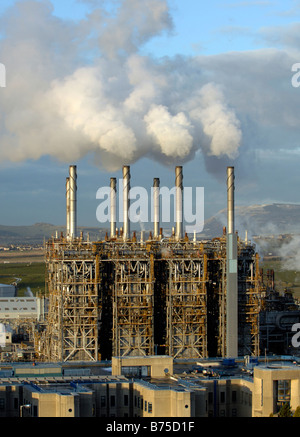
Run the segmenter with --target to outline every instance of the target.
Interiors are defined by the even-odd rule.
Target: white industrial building
[[[0,297],[15,297],[16,295],[16,286],[12,284],[11,285],[5,284],[0,284]]]
[[[44,316],[44,299],[33,297],[0,297],[0,320],[32,318],[38,321]]]

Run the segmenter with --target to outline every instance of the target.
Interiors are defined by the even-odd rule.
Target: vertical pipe
[[[159,202],[159,192],[160,182],[159,178],[154,178],[153,183],[153,193],[154,213],[154,219],[153,217],[154,225],[154,238],[158,238],[159,236],[160,213]]]
[[[227,223],[228,221],[227,230],[228,234],[232,234],[235,232],[234,227],[235,227],[234,218],[234,167],[228,167],[227,170]]]
[[[75,165],[73,165],[69,167],[69,177],[70,205],[70,237],[72,238],[76,238],[77,234],[77,169]]]
[[[66,179],[66,237],[69,238],[70,232],[70,179],[68,176]]]
[[[227,232],[226,255],[226,275],[227,279],[226,292],[226,353],[227,357],[234,358],[238,356],[238,286],[237,263],[238,263],[237,256],[237,235],[234,228],[234,167],[227,167]]]
[[[112,238],[116,237],[116,178],[111,178],[110,181],[110,214],[111,238]]]
[[[128,166],[123,166],[123,215],[124,213],[123,239],[126,240],[130,238],[130,229],[129,210],[130,202],[129,198],[130,186],[130,167]]]
[[[181,239],[183,234],[182,212],[183,210],[183,181],[182,166],[177,166],[175,170],[175,175],[176,197],[176,236],[177,240]]]

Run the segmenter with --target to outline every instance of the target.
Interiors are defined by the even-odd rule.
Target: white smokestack
[[[154,213],[154,219],[153,217],[154,225],[154,238],[158,238],[159,234],[160,213],[159,197],[160,185],[160,179],[158,178],[154,178],[153,183],[153,193]]]
[[[183,222],[182,218],[183,206],[183,181],[182,166],[177,166],[175,170],[175,175],[176,197],[176,236],[177,240],[181,239],[183,234]]]
[[[116,178],[111,178],[110,181],[110,210],[111,230],[111,236],[113,239],[116,235]]]
[[[227,231],[226,254],[226,273],[227,281],[226,300],[226,356],[229,358],[234,358],[238,356],[238,283],[237,266],[238,262],[237,257],[237,236],[235,232],[234,225],[234,167],[227,167]]]
[[[70,234],[70,179],[68,176],[66,179],[66,237],[68,238]]]
[[[228,167],[227,170],[227,223],[228,221],[227,228],[227,232],[228,234],[232,234],[235,232],[234,227],[235,229],[234,210],[234,178],[235,180],[234,173],[234,167]]]
[[[126,240],[130,238],[130,228],[129,213],[130,199],[129,201],[130,181],[130,167],[128,166],[123,166],[123,210],[124,218],[123,235],[123,239]]]
[[[70,237],[72,238],[76,238],[77,234],[77,169],[75,165],[73,165],[69,167],[69,181],[70,203]]]

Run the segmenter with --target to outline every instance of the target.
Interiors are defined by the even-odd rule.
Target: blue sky
[[[298,120],[300,105],[300,88],[291,87],[292,65],[300,61],[300,1],[221,1],[201,2],[194,0],[126,0],[122,2],[61,0],[15,2],[2,0],[0,7],[0,60],[7,68],[7,86],[0,89],[0,224],[31,224],[42,221],[59,225],[65,223],[65,181],[69,164],[78,164],[78,220],[80,225],[96,226],[96,191],[100,186],[108,185],[110,176],[121,177],[121,164],[130,164],[134,185],[151,186],[153,177],[160,177],[162,185],[173,186],[175,164],[184,165],[184,182],[186,186],[205,186],[205,219],[226,207],[226,165],[235,165],[237,187],[236,192],[237,204],[299,203],[299,188],[300,126]],[[109,15],[114,6],[115,14]]]

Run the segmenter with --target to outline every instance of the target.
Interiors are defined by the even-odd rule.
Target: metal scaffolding
[[[150,260],[153,256],[140,249],[134,242],[132,245],[124,243],[117,246],[118,256],[112,259],[113,267],[114,282],[112,300],[112,317],[113,321],[112,350],[114,356],[139,355],[137,356],[154,354],[153,330],[153,301],[154,297],[153,286],[154,282],[153,261]]]
[[[167,300],[166,304],[167,312],[167,346],[168,354],[175,358],[179,357],[190,358],[205,358],[207,355],[206,326],[207,316],[206,293],[206,262],[205,257],[201,259],[181,258],[173,258],[168,260],[168,266],[169,278],[167,292]]]
[[[51,361],[58,361],[81,360],[94,361],[98,360],[98,320],[99,316],[98,293],[99,283],[97,259],[93,254],[92,245],[84,242],[79,239],[68,241],[63,238],[59,240],[53,239],[46,244],[46,261],[48,276],[47,280],[49,296],[49,306],[47,330],[44,340],[44,353],[46,358]]]
[[[118,231],[116,227],[116,179],[111,177],[110,191],[111,235],[103,241],[89,242],[77,236],[76,197],[77,187],[76,166],[70,166],[66,187],[67,235],[50,239],[46,244],[47,285],[49,297],[49,310],[46,328],[40,337],[39,352],[45,359],[56,361],[109,359],[113,356],[167,354],[177,358],[205,358],[211,356],[228,356],[228,349],[232,353],[259,355],[259,328],[260,288],[258,258],[253,245],[240,240],[234,230],[234,203],[233,168],[228,168],[228,213],[229,235],[223,229],[223,236],[205,241],[190,240],[187,234],[183,235],[183,182],[182,167],[176,167],[176,229],[169,238],[164,238],[162,230],[159,231],[159,179],[154,178],[154,238],[150,232],[147,240],[141,232],[141,240],[137,240],[135,232],[131,236],[129,215],[130,199],[130,167],[123,166],[123,218],[124,228]]]
[[[53,361],[83,360],[92,361],[103,357],[135,355],[145,356],[154,354],[159,350],[165,354],[183,358],[204,358],[210,356],[225,356],[226,332],[226,237],[196,243],[186,238],[179,241],[173,237],[169,239],[141,241],[134,239],[124,242],[122,237],[94,243],[84,242],[80,237],[70,241],[62,237],[53,239],[46,244],[47,279],[49,298],[49,308],[47,326],[43,341],[43,352],[46,358]],[[238,286],[239,354],[259,355],[259,330],[260,288],[258,259],[253,245],[238,241]]]

